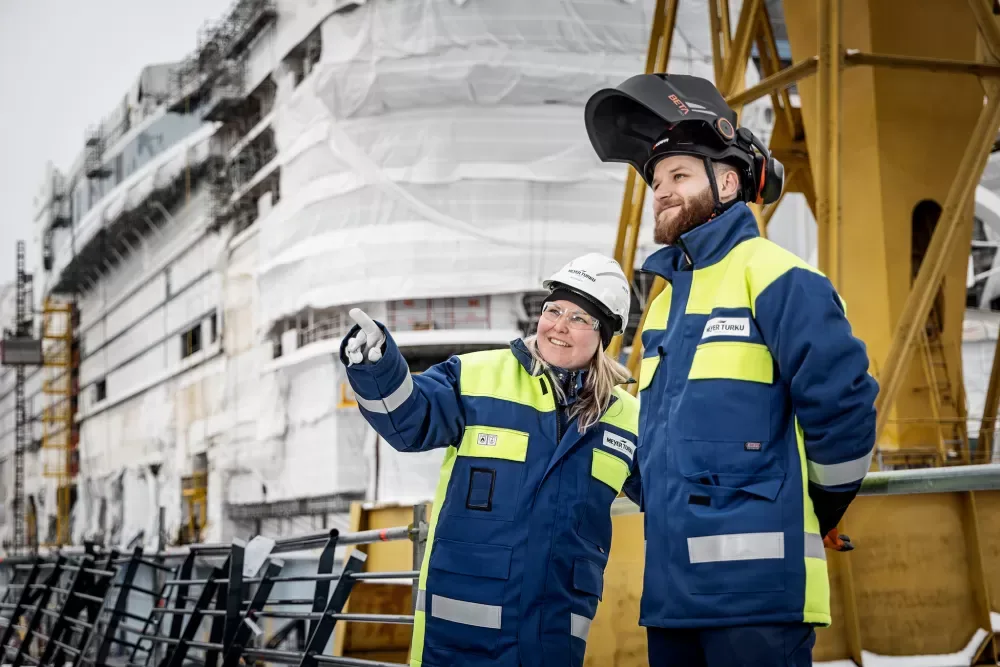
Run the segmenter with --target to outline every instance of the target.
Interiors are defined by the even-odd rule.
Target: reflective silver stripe
[[[500,629],[502,607],[498,605],[489,605],[452,599],[432,594],[431,601],[431,616],[462,624],[492,629]]]
[[[355,397],[359,405],[371,412],[387,414],[395,410],[412,394],[413,388],[412,377],[408,372],[404,380],[399,387],[388,396],[381,399],[366,399],[356,395]]]
[[[853,460],[835,464],[820,464],[810,460],[808,462],[809,481],[825,486],[833,486],[861,481],[869,470],[874,449],[864,456]]]
[[[768,532],[719,535],[687,538],[690,563],[709,563],[713,562],[784,558],[784,534],[780,532]]]
[[[806,532],[805,535],[805,548],[804,553],[805,557],[826,559],[825,550],[822,537],[818,534],[810,533]]]
[[[592,620],[592,619],[573,613],[575,614],[571,614],[571,635],[586,642]]]
[[[425,611],[426,603],[426,591],[423,589],[418,589],[417,594],[415,609],[415,611]]]

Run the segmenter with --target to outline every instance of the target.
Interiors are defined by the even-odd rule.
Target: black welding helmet
[[[653,170],[658,160],[669,155],[691,155],[705,159],[713,192],[718,202],[717,187],[709,161],[722,161],[739,170],[741,177],[741,199],[749,203],[772,204],[780,195],[783,184],[783,166],[771,156],[767,148],[747,127],[736,128],[737,116],[710,80],[694,76],[675,74],[644,74],[631,77],[615,88],[600,90],[588,100],[585,110],[585,122],[590,140],[599,158],[606,162],[623,162],[632,165],[651,187]]]

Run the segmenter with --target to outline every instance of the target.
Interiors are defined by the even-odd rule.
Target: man
[[[869,467],[874,444],[876,383],[868,373],[866,346],[852,335],[843,303],[827,279],[798,258],[760,236],[748,202],[772,203],[781,192],[783,169],[746,127],[735,131],[736,116],[710,81],[689,76],[656,74],[633,77],[615,89],[601,90],[587,103],[586,120],[591,140],[601,160],[631,163],[652,188],[656,243],[667,245],[650,256],[642,269],[665,278],[666,290],[650,304],[642,333],[640,436],[636,456],[639,478],[629,491],[645,513],[646,557],[640,624],[646,627],[650,665],[810,665],[816,627],[830,625],[829,586],[824,548],[850,549],[835,527],[854,498]]]

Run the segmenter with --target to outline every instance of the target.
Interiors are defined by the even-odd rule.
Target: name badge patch
[[[608,448],[625,454],[631,463],[634,455],[635,446],[632,442],[625,438],[616,435],[608,431],[604,431],[603,440],[604,446]]]
[[[498,437],[496,434],[482,433],[478,433],[477,436],[477,444],[481,446],[496,446],[498,441]]]
[[[702,339],[718,336],[727,336],[750,337],[750,325],[749,318],[712,318],[707,322],[703,332]]]

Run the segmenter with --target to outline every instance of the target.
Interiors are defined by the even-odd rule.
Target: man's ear
[[[725,201],[738,196],[740,189],[740,182],[738,173],[732,169],[727,169],[723,174],[719,187],[719,191],[720,199]]]

